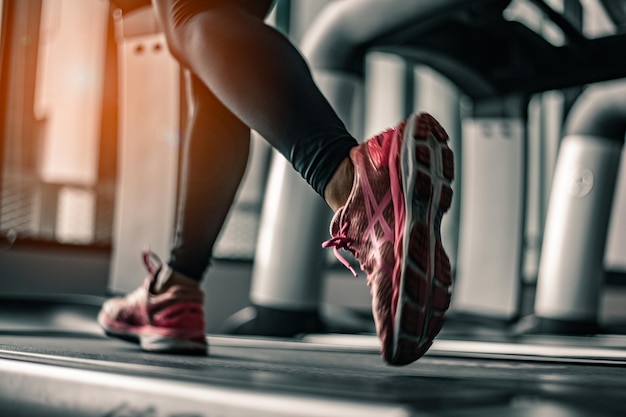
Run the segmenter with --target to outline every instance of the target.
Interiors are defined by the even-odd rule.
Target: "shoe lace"
[[[346,268],[350,270],[355,277],[359,276],[356,271],[352,266],[339,251],[339,248],[350,252],[357,257],[355,249],[352,246],[352,241],[346,234],[348,226],[348,223],[344,223],[340,230],[338,234],[330,239],[322,243],[322,247],[325,248],[333,247],[333,252],[335,256]]]

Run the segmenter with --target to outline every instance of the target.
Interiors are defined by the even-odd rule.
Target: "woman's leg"
[[[183,147],[181,177],[179,186],[180,192],[175,237],[168,264],[174,273],[159,290],[165,290],[170,286],[178,284],[197,285],[209,264],[213,248],[233,201],[246,167],[249,153],[250,129],[221,102],[193,72],[187,71],[187,84],[192,102],[192,113]],[[272,0],[255,0],[242,3],[242,12],[250,15],[257,19],[263,19],[269,11]],[[192,2],[178,2],[178,14],[170,19],[185,19],[185,15],[193,14],[199,6],[201,10],[211,5],[209,0]]]
[[[183,145],[178,215],[174,242],[168,265],[163,265],[148,252],[144,253],[144,262],[150,274],[143,285],[124,297],[113,298],[104,303],[97,320],[107,334],[138,341],[143,350],[165,352],[206,353],[206,345],[203,305],[203,292],[197,287],[209,263],[213,246],[229,210],[246,167],[249,151],[250,129],[221,102],[193,72],[186,69],[187,81],[192,104],[192,112]],[[261,19],[271,2],[258,0],[247,11]]]
[[[306,63],[295,47],[281,33],[265,24],[262,19],[246,10],[247,4],[254,4],[255,0],[241,1],[214,1],[152,0],[166,34],[171,52],[201,80],[219,99],[229,109],[247,125],[257,131],[285,156],[321,196],[334,173],[357,142],[346,130],[342,122],[316,86]]]

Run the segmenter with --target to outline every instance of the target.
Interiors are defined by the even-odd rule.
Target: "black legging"
[[[214,243],[224,222],[246,167],[249,149],[250,129],[255,130],[292,163],[294,167],[321,196],[339,165],[357,143],[314,83],[308,66],[296,48],[280,33],[262,22],[273,1],[269,0],[152,0],[165,33],[170,51],[191,75],[191,92],[194,107],[184,147],[181,181],[181,195],[174,244],[168,264],[176,271],[195,279],[201,279],[209,263]]]

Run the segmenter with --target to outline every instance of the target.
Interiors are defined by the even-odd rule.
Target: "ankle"
[[[169,280],[167,280],[165,284],[171,286],[177,285],[186,287],[197,288],[199,287],[199,281],[198,281],[180,273],[173,271],[171,276]]]
[[[181,286],[189,288],[199,288],[200,284],[198,280],[193,279],[172,269],[168,267],[159,273],[165,275],[157,278],[157,282],[155,286],[155,293],[162,293],[166,291],[170,288],[174,286]]]
[[[349,157],[346,157],[339,165],[326,187],[324,193],[324,197],[328,205],[335,211],[344,206],[349,196],[353,186],[354,178],[354,167]]]

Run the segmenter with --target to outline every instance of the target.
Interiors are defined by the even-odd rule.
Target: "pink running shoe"
[[[356,275],[355,271],[337,249],[349,250],[358,260],[371,288],[373,314],[384,360],[393,365],[408,364],[418,359],[428,350],[443,324],[444,313],[450,305],[452,282],[449,260],[442,246],[440,234],[441,218],[452,202],[453,155],[447,144],[448,136],[435,119],[427,114],[414,114],[395,128],[385,131],[351,150],[350,157],[354,166],[354,185],[345,205],[336,212],[330,226],[331,240],[324,242],[323,247],[334,247],[336,257]]]
[[[146,250],[143,254],[143,261],[149,273],[142,286],[123,297],[112,298],[104,303],[98,317],[98,322],[107,335],[138,342],[143,350],[152,352],[196,354],[207,354],[207,347],[203,307],[203,294],[202,290],[180,286],[172,286],[160,295],[153,292],[161,271],[167,274],[163,264],[155,254]]]

